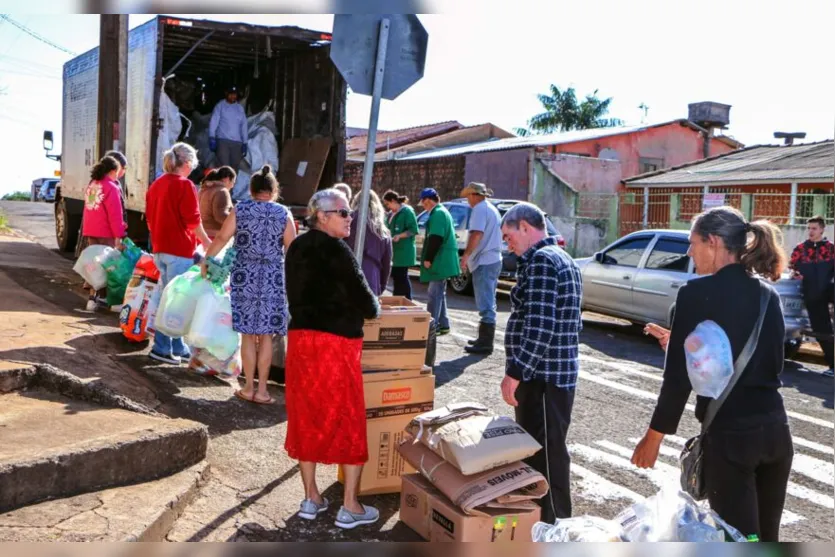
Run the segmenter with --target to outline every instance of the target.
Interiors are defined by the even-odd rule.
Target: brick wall
[[[416,203],[423,188],[432,187],[437,190],[442,200],[457,198],[465,185],[465,156],[454,156],[441,158],[401,161],[396,160],[375,162],[371,188],[381,195],[390,189],[407,196]],[[361,188],[364,162],[346,161],[344,172],[344,181],[357,191]]]

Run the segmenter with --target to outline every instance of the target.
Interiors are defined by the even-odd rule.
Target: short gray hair
[[[170,150],[166,151],[163,156],[163,170],[167,173],[173,173],[189,162],[194,170],[198,165],[197,149],[188,144],[180,142],[173,145]]]
[[[350,185],[343,183],[336,183],[332,188],[344,193],[347,199],[350,203],[353,196],[353,191]]]
[[[307,225],[315,228],[318,224],[317,212],[322,211],[332,210],[338,200],[343,200],[348,205],[349,203],[347,197],[341,190],[334,188],[319,190],[310,199],[307,210],[308,210]]]
[[[509,209],[505,214],[502,220],[502,226],[518,229],[521,222],[525,222],[534,228],[540,230],[546,230],[546,217],[543,211],[533,204],[525,202],[520,202]]]

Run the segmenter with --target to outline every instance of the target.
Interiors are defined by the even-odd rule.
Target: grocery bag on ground
[[[198,300],[189,331],[185,337],[187,345],[206,350],[221,361],[229,360],[240,347],[240,336],[232,327],[232,310],[230,296],[212,289],[201,296]]]
[[[111,257],[109,257],[104,266],[107,276],[107,303],[111,306],[117,306],[124,300],[126,288],[132,277],[135,265],[143,254],[142,250],[137,247],[129,238],[123,241],[124,249]]]
[[[120,314],[120,326],[125,337],[129,340],[135,342],[145,341],[148,337],[147,328],[151,301],[154,291],[158,289],[160,273],[155,264],[152,256],[146,254],[141,257],[135,266],[133,275],[127,287]]]
[[[715,399],[720,396],[728,384],[734,372],[734,366],[730,343],[726,333],[718,324],[710,320],[699,323],[695,329],[686,339],[684,345],[688,375],[693,389],[698,395]]]
[[[93,289],[99,290],[103,288],[107,285],[107,274],[104,268],[104,263],[116,250],[108,246],[100,245],[92,245],[83,250],[73,268]]]
[[[533,455],[542,449],[541,445],[510,417],[496,416],[489,412],[485,406],[477,403],[455,403],[417,416],[406,426],[406,431],[412,435],[415,443],[420,442],[466,475],[475,474],[520,461]]]
[[[190,370],[201,375],[214,376],[238,377],[242,372],[242,364],[239,348],[232,357],[224,361],[220,360],[207,351],[209,350],[194,348],[192,354],[192,358],[189,364]]]
[[[184,274],[176,277],[165,286],[156,315],[154,322],[154,330],[171,337],[176,338],[184,337],[189,331],[199,299],[208,292],[212,291],[212,286],[210,282],[202,278],[199,267],[193,266]]]
[[[532,529],[532,541],[541,543],[564,542],[624,542],[622,528],[617,522],[596,517],[584,515],[565,519],[558,519],[555,524],[549,524],[542,522],[537,522]]]

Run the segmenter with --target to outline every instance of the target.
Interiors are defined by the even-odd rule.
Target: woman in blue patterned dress
[[[275,400],[268,394],[267,385],[272,357],[272,335],[277,334],[284,337],[287,333],[288,317],[285,288],[285,252],[297,234],[289,210],[275,201],[278,195],[278,183],[268,164],[251,177],[250,186],[251,199],[239,203],[230,214],[207,252],[207,257],[217,255],[234,235],[237,255],[231,274],[231,294],[233,329],[243,335],[241,355],[246,383],[236,394],[239,398],[258,404],[272,404]],[[257,368],[258,375],[257,390],[254,381]]]

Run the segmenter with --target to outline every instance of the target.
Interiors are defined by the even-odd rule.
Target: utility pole
[[[127,82],[128,15],[111,15],[101,14],[100,20],[99,70],[98,87],[97,155],[99,159],[107,152],[113,149],[123,151],[124,147]]]

